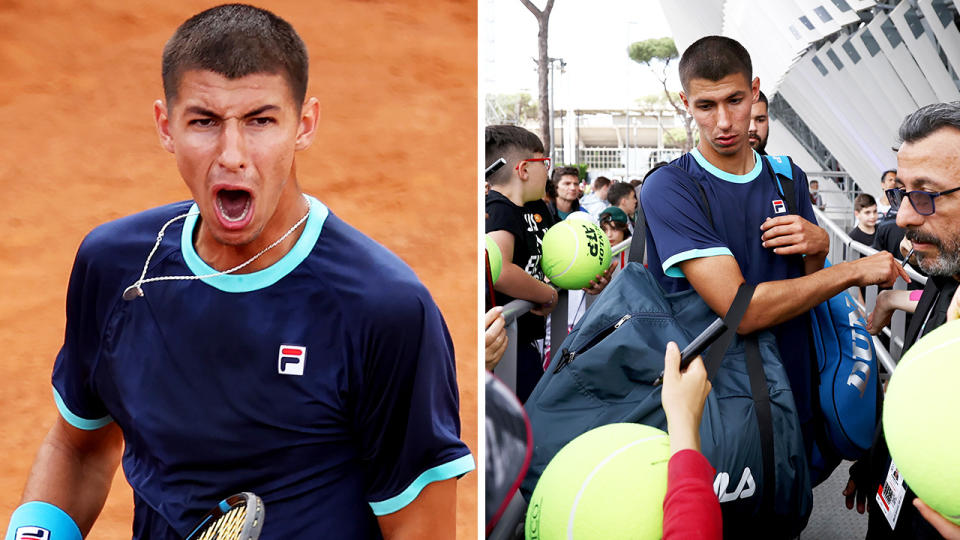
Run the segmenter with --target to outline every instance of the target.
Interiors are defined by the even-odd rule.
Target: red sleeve
[[[719,503],[713,488],[714,470],[702,454],[694,450],[683,450],[673,455],[668,464],[668,485],[663,507],[663,540],[682,539],[722,540],[722,521]]]

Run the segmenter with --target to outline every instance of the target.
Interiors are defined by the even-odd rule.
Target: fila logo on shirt
[[[786,213],[786,209],[784,201],[779,199],[772,201],[773,206],[775,214],[781,214]]]
[[[46,529],[33,526],[29,526],[25,527],[20,527],[15,530],[15,540],[50,540],[50,532]]]
[[[295,375],[299,376],[303,375],[306,356],[306,347],[300,346],[284,344],[280,346],[278,358],[278,373],[285,375]]]

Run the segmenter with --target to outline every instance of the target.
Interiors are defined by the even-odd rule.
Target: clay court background
[[[84,235],[97,224],[167,202],[190,198],[170,155],[161,149],[153,126],[152,102],[161,96],[160,63],[161,48],[177,26],[190,15],[218,3],[180,0],[160,2],[0,0],[0,303],[0,522],[4,528],[18,501],[37,447],[57,414],[50,389],[50,370],[63,337],[65,289],[75,251]],[[314,146],[297,156],[300,185],[347,220],[401,256],[424,281],[444,313],[456,345],[464,439],[477,456],[477,177],[477,2],[452,0],[342,1],[265,1],[259,3],[294,24],[312,55],[308,95],[318,96],[323,114]],[[104,510],[89,538],[108,539],[131,537],[132,492],[119,472]],[[458,482],[458,539],[477,538],[477,472]]]

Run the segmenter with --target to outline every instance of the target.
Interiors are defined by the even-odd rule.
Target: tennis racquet
[[[183,540],[255,540],[259,538],[264,519],[265,508],[261,499],[256,495],[250,492],[243,492],[226,498],[204,516],[191,533]]]

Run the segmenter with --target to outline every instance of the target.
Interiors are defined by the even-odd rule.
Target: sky
[[[550,57],[563,59],[566,63],[564,73],[555,72],[555,103],[557,108],[597,109],[634,107],[636,98],[662,92],[662,86],[650,68],[630,60],[626,53],[629,43],[645,39],[670,36],[670,31],[658,0],[556,0],[550,17],[548,51]],[[527,92],[536,99],[537,22],[533,14],[518,0],[480,0],[481,17],[480,32],[480,80],[484,91],[490,93],[506,93]],[[670,90],[679,90],[679,82],[676,72],[676,60],[670,64]],[[532,0],[536,6],[542,8],[547,0]]]

